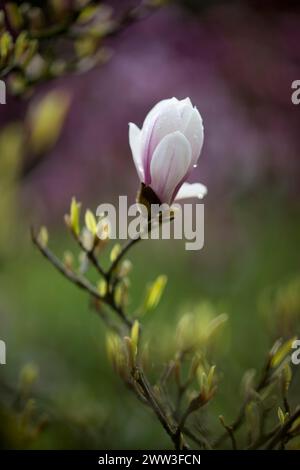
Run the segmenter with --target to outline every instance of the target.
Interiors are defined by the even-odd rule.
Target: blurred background
[[[276,338],[288,338],[299,334],[300,296],[300,152],[299,129],[300,107],[291,103],[292,82],[300,78],[300,10],[296,2],[214,1],[193,0],[157,3],[154,8],[105,37],[115,20],[139,5],[138,1],[105,1],[100,15],[103,37],[97,44],[97,62],[90,57],[96,47],[84,38],[75,45],[81,68],[70,72],[65,65],[72,62],[70,44],[58,43],[59,57],[54,64],[60,72],[47,79],[47,74],[37,79],[37,70],[44,67],[41,57],[33,57],[30,70],[25,77],[14,69],[8,79],[6,105],[0,105],[0,337],[7,345],[7,364],[0,367],[0,379],[3,383],[2,402],[7,404],[14,391],[26,386],[26,380],[34,382],[35,403],[29,403],[27,414],[36,413],[41,422],[29,432],[21,432],[16,422],[11,418],[0,445],[13,448],[169,448],[169,441],[152,415],[127,391],[111,369],[105,349],[105,328],[90,309],[87,297],[58,275],[32,246],[29,231],[30,224],[47,225],[50,235],[49,243],[59,255],[73,246],[64,228],[63,215],[68,211],[72,195],[93,210],[102,202],[116,202],[119,195],[128,195],[133,202],[139,185],[128,143],[128,121],[141,126],[145,115],[158,100],[174,96],[180,99],[189,96],[202,115],[205,128],[205,142],[200,161],[190,181],[201,181],[209,188],[205,202],[205,247],[199,252],[185,252],[183,242],[151,241],[136,246],[129,255],[133,263],[129,309],[134,309],[142,300],[146,284],[162,273],[168,275],[168,284],[159,307],[142,321],[163,344],[183,312],[210,309],[219,314],[225,312],[230,318],[215,358],[221,377],[217,396],[210,405],[211,412],[207,425],[218,429],[218,416],[221,412],[229,421],[236,415],[241,379],[246,369],[261,369],[267,353]],[[57,3],[61,21],[68,17],[73,1]],[[299,373],[296,369],[291,391],[292,401],[299,395]],[[41,6],[45,21],[52,21],[43,2],[30,2],[36,13]],[[14,29],[9,21],[6,26],[14,38]],[[4,13],[8,2],[1,2]]]

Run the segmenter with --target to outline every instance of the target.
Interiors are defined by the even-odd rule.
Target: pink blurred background
[[[37,99],[50,88],[56,87],[69,90],[72,96],[72,106],[59,141],[49,155],[24,176],[22,186],[22,197],[30,207],[34,207],[55,221],[65,211],[71,196],[75,194],[84,202],[92,199],[96,203],[124,194],[134,198],[138,183],[128,144],[128,122],[132,121],[140,126],[147,112],[159,99],[175,96],[182,99],[188,95],[203,115],[205,129],[205,143],[200,163],[192,178],[208,185],[210,199],[223,201],[240,192],[255,191],[266,183],[274,183],[279,189],[294,195],[299,191],[300,158],[299,127],[300,108],[291,103],[291,83],[300,76],[300,48],[299,9],[285,3],[285,8],[266,2],[263,10],[258,2],[227,3],[223,2],[204,2],[204,8],[188,9],[185,1],[162,9],[124,31],[106,44],[113,56],[106,64],[84,74],[65,78],[37,88],[33,99]],[[8,105],[0,109],[6,121],[22,117],[26,106],[10,98]],[[107,1],[118,15],[128,6],[139,2]]]

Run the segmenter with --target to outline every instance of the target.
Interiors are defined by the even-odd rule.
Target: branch
[[[128,240],[128,242],[123,245],[119,254],[113,262],[108,270],[105,274],[108,283],[110,282],[112,275],[114,271],[118,265],[130,248],[136,244],[137,242],[141,240],[140,236],[136,237],[138,238]]]
[[[80,288],[88,292],[91,296],[100,301],[110,306],[118,315],[127,327],[131,329],[132,322],[125,314],[123,310],[115,304],[115,300],[111,294],[101,296],[95,286],[90,283],[87,279],[83,277],[78,275],[72,271],[66,268],[62,262],[45,246],[40,242],[33,229],[31,229],[31,237],[33,242],[37,247],[43,256],[66,278],[75,285]]]
[[[63,263],[43,244],[40,242],[33,229],[31,229],[31,233],[32,241],[46,259],[66,278],[75,285],[89,293],[96,301],[99,300],[107,304],[116,312],[129,329],[132,325],[132,321],[125,316],[122,308],[116,305],[114,298],[114,292],[108,292],[106,296],[101,296],[95,287],[85,278],[78,275],[65,267]],[[132,372],[132,376],[135,382],[141,387],[147,404],[151,407],[165,430],[170,437],[176,449],[188,449],[188,447],[183,441],[183,437],[179,427],[171,425],[154,394],[151,386],[142,369],[135,367]],[[117,259],[119,261],[128,250],[138,239],[135,239],[126,244],[124,249]],[[101,312],[101,317],[109,324],[106,317]],[[94,307],[99,311],[99,306],[95,303]],[[77,241],[81,246],[81,240],[76,237]]]
[[[300,415],[300,407],[298,407],[294,413],[295,414],[292,414],[280,428],[274,436],[269,442],[267,446],[266,445],[266,450],[270,450],[274,448],[278,444],[286,439],[286,442],[290,439],[289,432],[292,425]]]
[[[149,404],[155,413],[157,417],[167,433],[170,437],[174,445],[176,450],[187,450],[188,448],[187,444],[184,443],[182,434],[178,426],[175,427],[170,424],[155,396],[152,391],[151,386],[143,372],[141,368],[136,367],[133,371],[133,377],[136,382],[140,385]]]
[[[123,245],[119,254],[116,258],[112,263],[109,269],[106,273],[107,282],[109,283],[113,274],[114,271],[120,262],[131,247],[132,247],[138,242],[142,239],[142,233],[140,233],[135,237],[137,238],[130,239]],[[152,219],[148,219],[147,228],[148,233],[150,232],[152,224]]]
[[[159,5],[154,2],[149,2],[141,1],[137,7],[127,9],[113,24],[110,30],[105,34],[105,38],[113,37],[117,35],[128,28],[128,27],[146,17],[155,10],[159,8]],[[80,14],[82,10],[80,10],[73,13],[68,20],[62,23],[63,24],[54,25],[42,31],[34,32],[29,33],[29,38],[37,40],[47,40],[59,37],[69,33]]]
[[[204,448],[208,450],[212,450],[212,447],[208,440],[201,435],[199,437],[194,434],[191,430],[186,427],[183,427],[182,429],[183,433],[199,446],[200,448]]]
[[[84,245],[82,241],[72,228],[70,228],[71,233],[75,240],[78,244],[81,249],[85,252],[88,258],[99,274],[105,279],[107,278],[106,274],[100,264],[95,254],[95,243],[91,250],[88,250]]]
[[[246,407],[249,401],[248,397],[241,407],[237,417],[234,422],[230,425],[229,426],[231,430],[233,433],[240,428],[244,421]],[[259,393],[268,383],[269,367],[269,357],[268,359],[262,373],[261,378],[256,388],[255,387],[255,392]],[[214,447],[217,447],[222,444],[225,439],[229,436],[229,435],[227,431],[221,435],[214,443]]]
[[[220,422],[225,429],[228,434],[229,438],[230,437],[232,444],[232,446],[233,450],[237,450],[237,446],[235,436],[232,427],[227,425],[226,424],[222,415],[220,415],[219,418]]]

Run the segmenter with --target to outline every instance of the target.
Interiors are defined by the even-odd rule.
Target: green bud
[[[278,418],[281,425],[284,425],[286,419],[286,415],[283,411],[279,405],[277,413],[278,414]]]
[[[8,32],[4,32],[0,37],[0,54],[1,62],[3,62],[7,60],[8,56],[12,49],[13,45],[12,37],[11,36]]]
[[[88,209],[85,214],[85,224],[88,230],[95,236],[97,232],[97,223],[94,214]]]
[[[38,240],[40,244],[44,247],[46,247],[47,246],[49,237],[47,228],[44,226],[42,226],[39,232],[38,236]]]
[[[105,280],[101,279],[97,285],[98,290],[99,294],[103,297],[106,295],[107,291],[107,284]]]
[[[160,301],[166,285],[167,281],[167,276],[163,275],[159,275],[156,280],[148,287],[146,296],[142,310],[143,313],[149,311],[150,311],[156,308]]]
[[[117,259],[120,254],[122,249],[120,244],[118,243],[114,245],[110,253],[110,260],[112,263]]]
[[[80,231],[80,227],[79,222],[80,214],[81,204],[76,201],[75,197],[73,197],[71,203],[69,220],[71,229],[72,229],[77,236],[79,235]]]
[[[138,350],[139,332],[140,328],[139,326],[139,322],[136,320],[135,320],[131,330],[131,337],[132,355],[135,363],[136,359]]]
[[[279,344],[281,343],[276,343],[274,348],[272,352],[271,353],[271,358],[270,365],[273,369],[280,365],[292,349],[292,345],[297,338],[295,337],[294,337],[285,342],[281,345]]]
[[[63,262],[66,268],[70,270],[73,270],[74,261],[74,257],[72,253],[73,252],[67,251],[64,252],[63,257]]]

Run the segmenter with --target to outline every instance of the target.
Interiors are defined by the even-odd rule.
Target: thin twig
[[[176,450],[181,450],[188,449],[188,445],[183,442],[183,437],[180,430],[178,426],[175,427],[170,424],[161,407],[153,393],[151,386],[148,381],[141,368],[135,367],[133,372],[133,376],[136,381],[142,389],[148,401],[160,422],[171,439],[174,444]]]
[[[266,434],[261,435],[261,436],[247,447],[246,450],[256,450],[260,448],[261,447],[273,437],[280,427],[280,425],[277,425],[274,429]]]
[[[219,417],[220,422],[225,429],[229,436],[231,440],[232,444],[232,446],[233,450],[237,450],[237,445],[235,437],[234,432],[231,426],[226,425],[226,424],[222,415]]]
[[[244,422],[245,414],[246,407],[249,401],[249,398],[247,398],[242,405],[240,409],[237,417],[235,420],[230,426],[233,432],[237,431],[243,423]],[[268,386],[269,370],[269,357],[268,359],[262,373],[261,378],[258,384],[255,389],[255,392],[259,393],[260,391],[264,389],[267,384]],[[217,447],[221,445],[228,436],[228,432],[227,431],[217,438],[214,444],[214,447]]]
[[[84,245],[80,237],[75,232],[72,228],[70,230],[73,237],[78,244],[81,249],[85,252],[88,258],[99,274],[105,279],[107,278],[106,274],[100,264],[95,254],[95,250],[96,246],[94,242],[92,249],[87,249]]]
[[[105,35],[105,38],[113,37],[124,31],[126,29],[133,24],[148,16],[151,12],[156,10],[159,7],[153,3],[141,1],[141,3],[136,7],[127,9],[120,17],[120,18],[113,22],[111,27]],[[41,31],[29,32],[28,37],[31,39],[40,40],[42,41],[56,38],[62,36],[71,31],[75,23],[81,12],[80,10],[73,13],[68,20],[60,24],[51,26],[47,29]]]
[[[86,291],[95,298],[102,301],[105,301],[105,298],[99,294],[98,290],[85,278],[78,275],[69,269],[65,267],[63,263],[57,258],[51,250],[46,246],[40,242],[33,229],[31,229],[31,237],[33,242],[37,247],[43,256],[50,261],[51,264],[65,277],[74,284],[80,288]]]
[[[96,288],[87,279],[83,277],[78,275],[69,269],[67,269],[61,261],[46,246],[40,242],[33,229],[31,229],[31,235],[33,243],[35,244],[43,256],[50,261],[50,262],[62,275],[75,285],[82,289],[86,291],[96,299],[110,306],[118,315],[126,325],[130,329],[132,325],[132,321],[127,317],[122,309],[116,305],[114,298],[112,294],[108,294],[102,297]]]
[[[118,265],[130,248],[136,244],[137,242],[141,240],[140,236],[136,237],[138,238],[128,240],[128,242],[124,244],[119,254],[113,262],[108,270],[105,274],[107,280],[110,282],[112,276],[114,271]]]
[[[196,436],[189,428],[185,427],[183,427],[181,431],[201,448],[204,448],[208,450],[212,450],[212,447],[209,441],[201,435],[200,436]]]
[[[272,439],[271,439],[266,447],[266,450],[270,450],[277,446],[282,440],[286,442],[293,436],[289,436],[289,432],[292,425],[300,416],[300,407],[298,407],[294,413],[289,417],[287,419],[285,422],[279,429]]]

